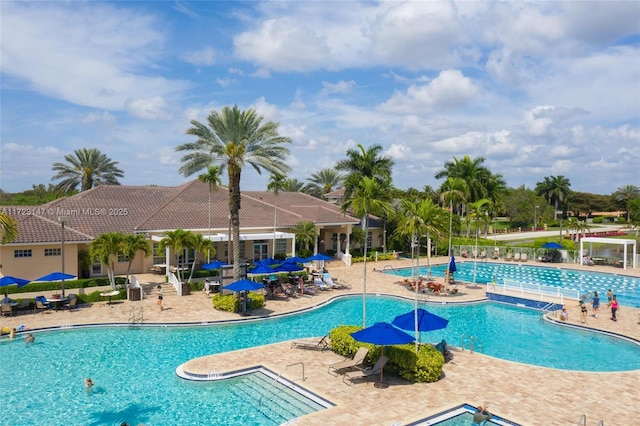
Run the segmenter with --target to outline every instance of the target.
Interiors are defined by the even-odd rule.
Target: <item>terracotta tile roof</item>
[[[53,242],[60,241],[61,228],[58,220],[60,216],[68,216],[65,228],[65,239],[72,241],[89,241],[106,232],[119,231],[125,233],[156,231],[181,228],[191,230],[209,230],[209,196],[211,196],[211,230],[227,232],[228,226],[228,189],[222,186],[210,194],[208,185],[197,180],[193,180],[177,187],[101,185],[73,196],[56,200],[41,206],[30,207],[38,210],[41,214],[28,216],[14,215],[18,221],[19,236],[15,243]],[[317,224],[358,224],[359,220],[342,213],[339,207],[301,192],[279,192],[277,200],[277,226],[283,228],[291,227],[303,220],[309,220]],[[276,198],[271,191],[244,191],[241,198],[240,221],[243,229],[272,227]],[[29,207],[19,206],[24,209]]]

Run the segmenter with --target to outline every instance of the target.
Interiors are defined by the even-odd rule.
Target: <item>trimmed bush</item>
[[[602,224],[604,221],[604,217],[600,216],[593,218],[593,223],[596,224]]]
[[[242,307],[240,299],[233,294],[224,295],[218,294],[214,294],[212,297],[212,304],[215,309],[231,312],[240,312]],[[254,310],[262,308],[265,303],[264,295],[250,291],[249,298],[251,301],[250,310]]]
[[[430,345],[420,345],[418,354],[415,353],[415,344],[385,346],[384,355],[389,359],[385,367],[386,371],[395,373],[412,382],[435,382],[441,377],[444,360],[443,354]],[[382,347],[356,341],[351,337],[351,333],[361,330],[361,326],[342,325],[331,330],[329,334],[331,349],[336,353],[348,357],[353,356],[360,347],[367,347],[369,351],[367,358],[368,362],[372,364],[381,356]]]

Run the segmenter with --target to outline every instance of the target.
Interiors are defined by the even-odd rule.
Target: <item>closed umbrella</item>
[[[384,346],[388,345],[405,344],[413,342],[415,339],[410,335],[388,323],[384,322],[377,322],[374,325],[350,334],[354,339],[358,341],[382,346],[381,357],[384,353]],[[388,387],[388,384],[383,382],[383,368],[381,368],[380,375],[380,381],[375,386],[379,388],[384,388]]]

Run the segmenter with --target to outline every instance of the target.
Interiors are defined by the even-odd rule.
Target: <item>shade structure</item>
[[[19,288],[29,283],[31,281],[24,279],[11,276],[3,276],[0,280],[0,287],[12,285],[16,284]]]
[[[264,285],[247,279],[242,279],[222,287],[227,290],[236,292],[239,291],[251,291],[260,289],[264,288]]]
[[[295,263],[283,263],[273,269],[277,272],[296,272],[301,271],[305,268]]]
[[[564,247],[560,244],[555,242],[548,242],[542,245],[543,248],[552,249],[561,249]]]
[[[316,254],[307,258],[306,260],[307,262],[314,261],[328,261],[333,259],[332,257],[319,253],[317,254]]]
[[[249,274],[270,274],[276,272],[275,269],[267,265],[263,264],[260,264],[255,267],[251,269],[247,270]]]
[[[354,339],[358,341],[382,346],[382,356],[384,353],[384,346],[388,345],[403,344],[411,343],[415,340],[412,336],[397,328],[391,324],[384,322],[378,322],[371,326],[350,334]],[[375,386],[379,388],[385,388],[389,385],[383,382],[383,368],[381,368],[380,375],[380,380]]]
[[[307,259],[296,256],[295,256],[293,257],[292,257],[285,259],[283,263],[291,264],[302,263],[306,263]]]
[[[227,263],[222,261],[216,260],[213,261],[202,265],[202,269],[213,270],[222,268],[220,267],[225,265],[226,267]]]
[[[446,328],[449,321],[446,319],[431,313],[422,308],[418,308],[396,317],[392,322],[393,325],[404,330],[412,330],[415,332],[415,336],[419,339],[419,332],[423,332],[436,330]],[[416,345],[416,353],[418,349],[418,345]]]
[[[71,274],[68,274],[60,272],[53,272],[51,273],[41,277],[34,280],[32,281],[56,281],[70,279],[76,278],[76,276]]]

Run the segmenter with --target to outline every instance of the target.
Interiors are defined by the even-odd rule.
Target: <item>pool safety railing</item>
[[[297,362],[285,366],[278,375],[271,383],[268,388],[264,391],[259,400],[259,404],[261,407],[262,403],[262,398],[263,400],[264,396],[268,394],[271,389],[278,381],[286,369],[292,366],[299,365],[301,365],[302,369],[302,381],[306,380],[304,367],[304,363],[302,362]]]
[[[464,351],[466,347],[467,340],[469,345],[468,345],[470,353],[478,352],[482,353],[483,349],[482,343],[478,337],[470,335],[462,334],[461,337],[461,349]]]
[[[586,414],[581,415],[581,416],[576,424],[576,426],[586,426]]]
[[[137,315],[136,314],[136,307],[132,305],[128,320],[128,324],[131,326],[138,326],[142,324],[143,322],[143,307],[140,307],[140,308]]]
[[[178,296],[182,296],[182,284],[175,274],[171,272],[169,275],[168,282],[175,288],[178,295]]]
[[[382,272],[384,272],[388,270],[390,270],[392,271],[394,275],[398,275],[396,269],[391,265],[385,265],[382,270]]]
[[[495,292],[505,294],[508,292],[514,292],[523,295],[533,295],[538,297],[540,301],[553,301],[557,303],[564,304],[564,298],[579,300],[580,298],[580,294],[579,290],[565,288],[531,283],[521,282],[511,279],[504,279],[503,285],[496,284]]]
[[[555,302],[549,302],[541,308],[542,313],[543,311],[543,316],[546,314],[551,313],[553,312],[555,316],[556,311],[557,310],[551,309],[557,305]]]
[[[599,423],[598,421],[597,426],[605,426],[604,422],[603,420],[599,420]]]

